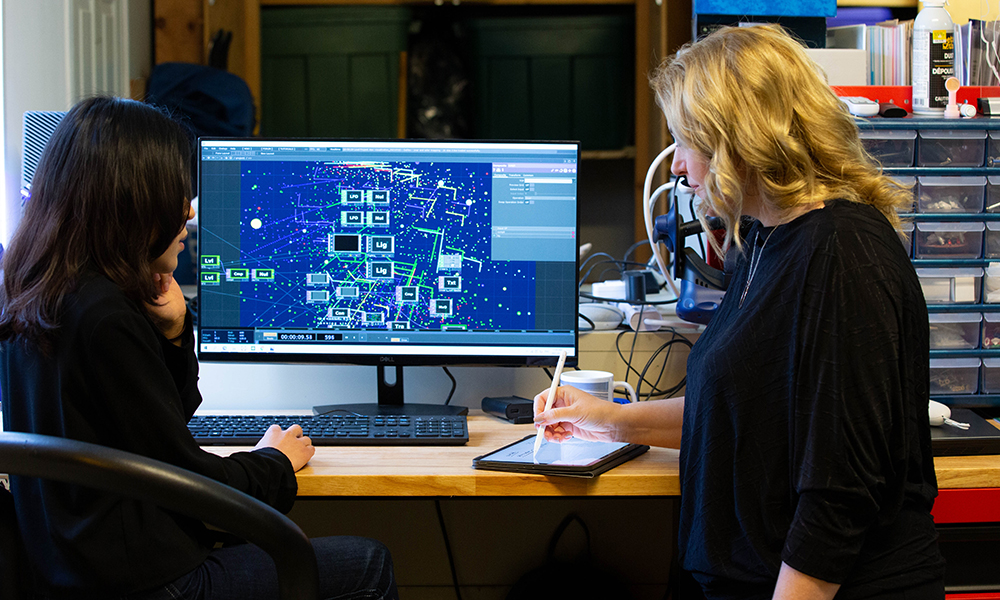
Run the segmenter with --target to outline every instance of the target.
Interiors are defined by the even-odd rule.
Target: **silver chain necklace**
[[[764,243],[761,247],[760,253],[756,252],[756,246],[759,239],[759,231],[756,233],[755,238],[754,246],[752,250],[748,276],[747,281],[739,302],[739,308],[741,308],[750,288],[752,282],[760,263],[763,252],[770,238],[778,227],[777,224],[767,236]]]

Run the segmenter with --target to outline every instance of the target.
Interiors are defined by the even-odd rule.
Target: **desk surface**
[[[676,496],[680,494],[677,450],[656,448],[593,479],[585,479],[497,472],[472,469],[472,459],[532,433],[532,424],[512,425],[474,409],[469,416],[470,439],[468,445],[455,447],[319,447],[310,464],[298,473],[299,496],[403,497],[462,496]],[[935,463],[939,488],[1000,488],[1000,456],[973,456],[969,457],[937,457]],[[227,454],[241,448],[209,447],[217,454]]]

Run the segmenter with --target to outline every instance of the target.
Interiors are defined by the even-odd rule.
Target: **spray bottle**
[[[915,19],[913,27],[912,68],[912,111],[918,114],[942,114],[948,102],[948,93],[944,82],[955,74],[954,24],[949,14],[944,8],[944,0],[924,0],[924,6]]]

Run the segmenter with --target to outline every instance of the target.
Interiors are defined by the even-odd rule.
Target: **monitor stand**
[[[377,365],[377,388],[378,400],[377,404],[370,403],[318,405],[313,407],[313,414],[324,414],[333,412],[346,413],[355,413],[365,415],[383,415],[432,416],[463,415],[468,413],[468,407],[439,404],[411,404],[404,403],[403,392],[403,367],[398,365],[388,368],[395,370],[388,372],[384,365]]]

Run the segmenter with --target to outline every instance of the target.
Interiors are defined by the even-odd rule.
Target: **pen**
[[[561,351],[556,368],[548,394],[545,405],[544,410],[547,411],[551,409],[554,402],[556,390],[559,384],[561,376],[567,356],[566,349]],[[533,451],[533,460],[537,463],[537,453],[544,438],[544,427],[539,427],[536,434]]]

